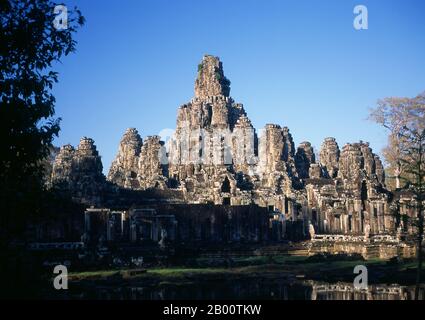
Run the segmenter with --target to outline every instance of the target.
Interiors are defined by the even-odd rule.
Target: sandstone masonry
[[[74,196],[96,204],[98,194],[107,183],[117,188],[131,190],[179,190],[187,204],[208,204],[237,206],[256,205],[266,208],[274,214],[271,219],[289,224],[300,225],[305,237],[316,234],[342,234],[367,236],[381,234],[396,234],[400,224],[391,213],[391,193],[385,189],[385,178],[382,162],[366,142],[348,143],[340,149],[335,139],[330,137],[324,140],[317,160],[310,142],[302,142],[296,149],[289,128],[274,124],[267,124],[261,135],[257,134],[242,104],[235,102],[230,95],[230,82],[224,75],[222,62],[217,58],[206,54],[199,65],[194,98],[178,108],[175,134],[166,143],[161,141],[159,136],[149,136],[143,141],[137,130],[132,128],[125,132],[118,147],[118,152],[107,177],[108,183],[103,178],[101,161],[93,141],[84,137],[75,151],[71,145],[63,146],[56,159],[52,175],[52,184],[65,183],[73,192]]]

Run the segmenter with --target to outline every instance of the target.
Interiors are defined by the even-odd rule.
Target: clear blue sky
[[[68,143],[77,145],[81,136],[93,137],[103,160],[104,172],[108,171],[123,133],[127,127],[136,127],[142,136],[157,134],[164,128],[175,128],[177,108],[192,98],[197,65],[205,53],[219,56],[223,62],[225,74],[231,81],[231,97],[243,104],[255,127],[260,130],[266,123],[276,123],[290,128],[296,144],[307,139],[318,149],[325,137],[334,136],[341,147],[346,143],[360,140],[369,141],[375,152],[379,152],[386,141],[385,132],[378,126],[367,120],[368,110],[375,105],[377,99],[389,96],[413,96],[425,90],[425,1],[402,0],[398,1],[382,0],[292,0],[208,0],[129,0],[111,1],[64,1],[69,6],[78,5],[87,21],[77,35],[77,53],[63,59],[62,64],[56,67],[60,74],[58,84],[53,88],[56,99],[56,115],[63,118],[60,135],[55,141],[56,146]],[[353,8],[359,4],[367,5],[369,13],[369,29],[358,31],[353,28]]]

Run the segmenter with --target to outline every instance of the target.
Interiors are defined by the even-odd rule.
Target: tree
[[[76,42],[72,37],[79,26],[83,25],[84,19],[78,9],[69,13],[67,29],[57,30],[53,23],[56,16],[54,12],[55,4],[49,0],[9,0],[0,2],[0,148],[1,152],[0,165],[0,206],[7,205],[2,212],[2,226],[7,229],[16,224],[18,212],[22,212],[28,199],[42,187],[43,159],[48,156],[53,138],[58,135],[60,119],[53,119],[55,99],[51,92],[54,83],[58,81],[58,74],[50,69],[53,63],[60,61],[61,57],[75,51]]]
[[[409,181],[409,188],[413,194],[413,203],[416,213],[416,218],[412,221],[417,231],[417,253],[418,265],[416,281],[415,299],[419,299],[419,292],[421,280],[421,275],[423,260],[423,251],[424,229],[424,212],[425,190],[425,129],[420,131],[404,127],[399,134],[401,136],[409,143],[404,144],[406,148],[401,150],[402,155],[401,160],[409,177],[411,177]]]
[[[43,167],[45,167],[45,159],[51,150],[53,138],[58,135],[60,119],[54,119],[55,99],[51,91],[54,83],[58,81],[58,74],[52,70],[52,66],[64,56],[75,51],[76,41],[72,38],[78,28],[84,24],[84,19],[79,10],[68,11],[67,28],[59,30],[54,23],[57,14],[55,10],[56,4],[49,0],[1,0],[0,5],[0,259],[0,274],[7,280],[0,285],[2,289],[7,290],[7,281],[13,290],[17,284],[13,282],[21,277],[15,276],[13,280],[5,270],[12,270],[16,275],[23,264],[18,262],[19,251],[10,246],[12,240],[23,240],[25,226],[30,217],[41,212],[44,193],[43,186]]]
[[[404,136],[399,134],[404,127],[409,128],[418,132],[425,128],[425,92],[414,98],[405,98],[392,97],[379,100],[376,108],[370,111],[370,119],[382,125],[390,131],[388,139],[388,145],[384,148],[382,152],[387,164],[387,173],[390,178],[395,178],[395,188],[398,189],[402,187],[401,182],[409,178],[405,167],[406,163],[402,161],[403,152],[409,145],[412,142]]]
[[[389,144],[384,150],[384,156],[397,181],[396,186],[400,188],[400,181],[404,180],[406,185],[413,195],[413,205],[416,216],[409,220],[415,228],[416,232],[417,260],[418,264],[416,282],[415,299],[418,299],[421,280],[421,274],[423,261],[424,219],[425,183],[425,95],[421,94],[414,98],[388,98],[379,101],[376,109],[371,112],[371,118],[382,125],[390,131],[389,138]]]

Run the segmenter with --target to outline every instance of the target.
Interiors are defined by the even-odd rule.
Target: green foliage
[[[198,73],[200,73],[201,72],[203,68],[203,64],[198,64],[198,68],[196,69],[198,69]]]

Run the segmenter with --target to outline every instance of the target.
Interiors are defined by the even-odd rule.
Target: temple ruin
[[[230,81],[225,77],[222,64],[218,57],[205,55],[199,65],[193,99],[178,108],[176,128],[173,136],[164,141],[158,136],[150,136],[143,139],[135,128],[130,128],[124,134],[118,147],[118,152],[105,179],[102,173],[102,164],[93,140],[84,137],[76,149],[69,145],[62,146],[53,166],[52,185],[64,184],[78,200],[94,206],[114,206],[114,196],[120,192],[158,190],[170,205],[177,204],[242,208],[256,206],[263,215],[269,215],[267,219],[258,219],[260,223],[276,224],[280,238],[292,233],[295,227],[300,237],[307,238],[322,234],[335,234],[367,237],[386,234],[396,236],[408,232],[392,213],[392,202],[394,195],[386,189],[384,169],[381,161],[366,142],[350,143],[340,147],[334,138],[325,138],[317,157],[310,142],[303,142],[296,148],[289,128],[278,124],[268,124],[259,134],[253,127],[243,105],[234,101],[230,95]],[[174,218],[163,212],[161,217],[144,218],[152,229],[157,227],[154,221],[165,221],[170,234],[177,234],[173,228]],[[204,225],[199,227],[199,234],[207,231],[211,238],[219,235]],[[124,205],[133,206],[134,200],[124,201]],[[138,238],[137,232],[132,230],[133,238]],[[161,236],[155,228],[155,239]],[[203,217],[204,221],[212,221],[207,217]],[[405,208],[403,214],[410,214]]]

